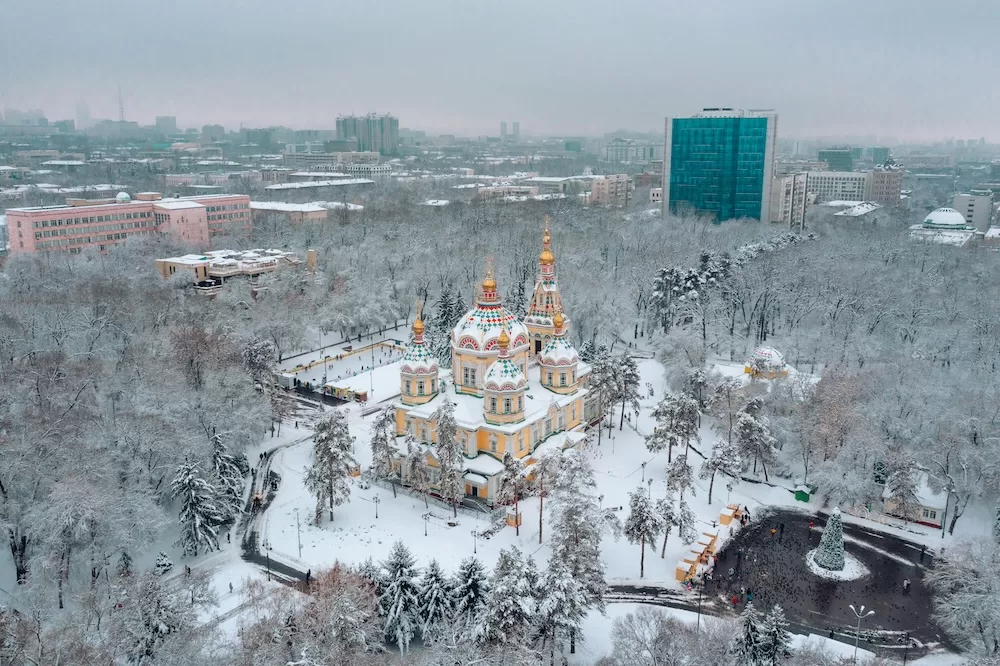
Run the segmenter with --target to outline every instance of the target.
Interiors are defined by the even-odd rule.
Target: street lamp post
[[[653,478],[651,476],[651,478],[647,480],[648,491],[647,494],[650,499],[651,499],[651,487],[653,482]]]
[[[726,486],[727,492],[727,506],[729,503],[730,499],[730,495],[733,488],[733,486],[732,482],[728,482]]]
[[[644,475],[646,466],[648,461],[644,461],[641,463],[642,473],[642,481],[645,482],[645,477]]]
[[[477,541],[479,536],[480,536],[478,532],[475,530],[471,530],[471,534],[474,540],[474,554],[476,554],[477,550]]]
[[[424,526],[425,538],[428,534],[428,530],[427,526],[430,519],[432,515],[430,511],[421,515],[424,521]]]
[[[857,626],[855,648],[853,662],[857,665],[857,657],[860,635],[861,620],[876,614],[874,610],[869,610],[866,614],[864,605],[860,606],[860,610],[856,609],[852,603],[848,606],[858,619]]]
[[[378,506],[380,502],[380,498],[378,495],[374,496],[372,500],[375,506],[375,516],[377,520],[378,518]]]
[[[270,583],[271,579],[270,559],[269,555],[271,548],[269,541],[265,541],[264,543],[266,558],[267,578]]]
[[[906,637],[906,644],[904,648],[904,655],[903,666],[906,666],[908,655],[908,651],[910,647],[911,641],[909,632],[907,632]]]
[[[296,519],[297,533],[298,551],[298,555],[301,560],[302,555],[301,532],[299,512],[299,508],[297,506],[295,509]]]
[[[698,604],[698,612],[696,624],[696,634],[700,632],[700,620],[702,601],[702,596],[704,588],[705,582],[703,581],[698,587],[699,591]]]

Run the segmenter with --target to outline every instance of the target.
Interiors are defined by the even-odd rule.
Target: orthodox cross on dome
[[[417,297],[416,304],[416,314],[414,322],[412,326],[413,336],[413,342],[416,344],[422,344],[425,327],[421,317],[422,309],[422,301]]]
[[[480,303],[485,304],[494,304],[499,302],[499,297],[497,291],[497,284],[494,275],[494,260],[492,256],[486,257],[486,275],[481,286],[481,294]]]
[[[501,332],[497,342],[499,350],[499,358],[502,359],[508,358],[510,341],[505,320],[502,324]]]
[[[543,244],[543,249],[539,256],[539,265],[543,280],[554,276],[554,270],[555,256],[551,249],[550,216],[545,216],[544,221]]]

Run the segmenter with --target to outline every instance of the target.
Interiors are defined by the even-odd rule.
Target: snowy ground
[[[488,525],[486,520],[460,512],[456,526],[448,509],[432,502],[428,510],[422,498],[402,492],[394,499],[391,491],[375,485],[365,490],[354,484],[350,503],[336,509],[333,522],[326,521],[318,528],[309,524],[315,502],[304,487],[302,473],[311,460],[311,446],[307,443],[278,452],[272,467],[282,475],[282,484],[267,516],[265,534],[275,549],[315,570],[332,565],[336,560],[355,564],[369,557],[378,560],[385,558],[395,540],[404,540],[422,564],[435,557],[446,570],[454,570],[463,558],[473,555],[474,540],[470,532],[484,530]],[[649,454],[642,435],[652,430],[650,411],[665,391],[661,366],[654,361],[640,361],[643,391],[648,381],[653,387],[655,396],[643,398],[638,423],[634,417],[619,431],[617,415],[610,438],[605,428],[599,446],[596,442],[586,451],[593,464],[603,507],[627,507],[627,494],[641,485],[658,498],[665,493],[666,452]],[[475,539],[476,554],[489,566],[493,566],[501,549],[516,545],[544,565],[549,555],[545,541],[538,543],[538,499],[522,501],[523,523],[518,537],[513,528],[505,528],[488,540]],[[615,542],[609,538],[602,544],[609,583],[639,582],[639,548],[624,541]],[[665,558],[659,558],[659,543],[654,550],[648,548],[644,583],[680,588],[675,579],[675,563],[691,550],[674,535],[668,542]],[[695,478],[697,496],[689,500],[701,523],[701,531],[709,531],[727,502],[726,481],[720,477],[716,481],[711,505],[708,501],[708,482]],[[749,506],[752,513],[761,505],[795,505],[794,498],[787,489],[746,483],[733,489],[730,501]],[[362,418],[357,405],[347,407],[350,430],[356,438],[355,454],[364,469],[370,464],[369,427],[372,417]],[[700,449],[707,451],[714,436],[707,423],[702,427]],[[297,548],[296,508],[299,512],[302,546],[301,558]],[[696,473],[702,459],[690,452]],[[375,516],[374,498],[378,497],[378,520]],[[721,536],[726,539],[730,528],[721,528]]]
[[[858,579],[869,574],[867,567],[851,554],[845,552],[844,557],[844,568],[839,571],[832,571],[819,566],[814,560],[814,556],[818,549],[809,551],[806,555],[806,560],[809,570],[814,574],[822,578],[845,581]]]
[[[578,666],[590,666],[611,653],[613,648],[613,643],[611,634],[614,620],[635,612],[641,604],[629,603],[608,604],[605,615],[595,612],[590,612],[583,621],[582,633],[586,638],[585,642],[577,646],[577,653],[570,656],[569,663]],[[819,647],[830,654],[844,658],[852,658],[854,654],[854,646],[814,634],[808,636],[792,635],[792,649],[806,646]],[[909,659],[908,663],[917,666],[958,666],[965,663],[964,657],[946,652],[941,652],[928,655],[919,659]],[[697,614],[689,611],[669,608],[658,608],[657,610],[691,625],[695,625],[697,621]],[[862,648],[858,652],[859,659],[873,657],[873,653]],[[702,617],[703,627],[707,618]],[[708,618],[709,622],[715,618]]]
[[[302,384],[308,383],[316,387],[321,386],[325,383],[336,383],[354,378],[365,379],[371,374],[373,368],[385,367],[399,360],[403,355],[406,338],[398,341],[390,340],[361,343],[363,347],[348,344],[334,347],[324,348],[285,360],[279,365],[280,371],[292,374]],[[377,395],[392,395],[386,390],[378,390],[383,382],[376,376],[372,383],[380,386],[375,386]],[[397,372],[394,383],[395,394],[399,391]],[[369,384],[363,382],[365,391],[369,389]]]

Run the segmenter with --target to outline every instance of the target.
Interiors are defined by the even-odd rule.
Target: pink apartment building
[[[221,194],[162,199],[160,193],[139,193],[134,201],[125,193],[121,193],[114,199],[90,200],[69,198],[65,205],[7,209],[8,236],[11,254],[56,251],[81,252],[84,247],[96,247],[102,251],[131,237],[154,233],[169,233],[191,245],[208,246],[212,237],[226,233],[248,231],[251,227],[249,196]]]

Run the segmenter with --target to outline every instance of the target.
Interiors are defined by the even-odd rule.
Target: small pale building
[[[743,371],[752,378],[769,379],[774,379],[788,376],[788,368],[783,356],[779,351],[773,348],[764,346],[756,348],[746,363]]]

